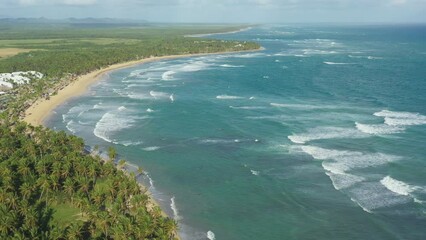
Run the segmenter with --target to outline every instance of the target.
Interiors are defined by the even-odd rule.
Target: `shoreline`
[[[215,35],[219,35],[232,34],[247,31],[252,29],[254,27],[250,26],[248,27],[242,28],[238,30],[225,32],[212,33],[200,34],[196,34],[186,35],[183,37],[190,37],[199,38],[211,36]]]
[[[152,57],[121,63],[111,65],[101,69],[95,70],[89,73],[77,77],[77,79],[71,82],[62,89],[57,92],[57,94],[53,95],[48,99],[41,97],[31,104],[31,106],[25,110],[25,115],[22,120],[27,123],[34,126],[45,126],[45,122],[51,115],[53,110],[67,101],[71,99],[85,94],[88,90],[90,86],[101,80],[104,75],[112,71],[130,67],[141,64],[157,61],[199,56],[210,55],[228,54],[246,52],[262,51],[264,48],[261,47],[258,49],[239,51],[228,51],[213,53],[200,53],[192,54],[172,55],[157,57]]]

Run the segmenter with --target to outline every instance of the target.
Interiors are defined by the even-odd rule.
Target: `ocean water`
[[[84,138],[89,146],[99,145],[103,150],[115,145],[121,157],[134,165],[141,166],[147,171],[143,179],[167,213],[179,222],[181,237],[188,239],[426,239],[426,26],[417,25],[373,26],[341,26],[267,25],[232,34],[209,36],[213,38],[259,42],[266,50],[255,52],[202,56],[154,62],[111,72],[91,88],[88,93],[59,107],[48,121],[49,126],[58,130],[65,130]]]

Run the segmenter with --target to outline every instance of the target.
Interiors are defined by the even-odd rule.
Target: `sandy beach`
[[[55,95],[50,97],[49,99],[41,98],[34,102],[25,112],[25,116],[23,120],[29,124],[36,126],[43,125],[44,121],[48,118],[53,110],[60,105],[72,98],[80,96],[87,92],[88,88],[97,81],[101,80],[103,75],[111,71],[144,63],[169,59],[183,58],[187,57],[207,55],[237,53],[239,52],[219,52],[217,53],[205,53],[195,54],[173,55],[158,57],[152,57],[139,60],[116,64],[100,69],[78,77],[78,78],[62,89]],[[242,52],[248,52],[262,50],[261,48],[257,50],[239,51]]]

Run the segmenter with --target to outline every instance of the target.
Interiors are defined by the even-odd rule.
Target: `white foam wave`
[[[369,136],[355,129],[348,128],[330,127],[318,127],[316,128],[310,129],[307,133],[299,134],[295,134],[288,136],[288,139],[295,143],[302,144],[306,144],[304,143],[312,141],[317,140],[327,139],[348,138],[363,138]]]
[[[128,116],[121,114],[116,114],[112,112],[106,112],[102,117],[96,124],[94,131],[93,130],[94,135],[108,142],[113,142],[112,136],[111,136],[114,132],[131,127],[134,123],[134,120]]]
[[[162,99],[169,98],[170,96],[170,94],[164,92],[150,91],[150,95],[155,99]]]
[[[220,95],[216,96],[217,99],[226,100],[242,99],[243,97],[236,96],[226,95]]]
[[[355,121],[356,128],[362,132],[369,134],[376,135],[381,135],[398,133],[402,132],[406,129],[405,128],[397,126],[392,126],[385,124],[363,124],[356,122]]]
[[[177,72],[173,71],[167,71],[163,73],[162,76],[162,80],[171,80],[173,79],[173,75]]]
[[[383,57],[380,57],[368,56],[367,59],[372,60],[376,60],[383,59]]]
[[[153,99],[152,98],[152,96],[148,94],[142,93],[131,93],[126,96],[132,99],[141,100]]]
[[[399,181],[390,177],[391,176],[387,176],[380,180],[380,183],[384,185],[386,188],[395,193],[406,196],[410,195],[413,192],[421,188],[417,187],[418,186],[411,186],[401,181]]]
[[[254,58],[264,56],[266,55],[262,53],[248,53],[246,54],[239,54],[231,55],[231,57],[242,58]]]
[[[356,63],[348,63],[334,62],[324,62],[324,64],[331,65],[352,65]]]
[[[258,176],[260,172],[259,171],[251,170],[250,170],[253,175]]]
[[[411,201],[409,197],[400,195],[390,191],[381,184],[377,182],[364,182],[366,183],[361,183],[354,188],[350,189],[348,193],[352,200],[355,202],[367,212],[371,213],[375,210],[380,208],[391,207],[398,205],[407,203]]]
[[[141,141],[120,141],[115,143],[118,144],[125,146],[135,146],[143,144],[143,142]]]
[[[155,111],[150,108],[149,108],[145,111],[151,113]]]
[[[385,117],[385,124],[389,125],[390,126],[406,126],[421,125],[425,125],[426,123],[426,116],[422,116],[422,117],[410,119],[406,118],[395,118]]]
[[[324,161],[322,165],[324,169],[332,173],[339,174],[346,174],[346,172],[355,169],[377,166],[396,161],[400,159],[400,157],[381,153],[365,153],[353,151],[337,150],[331,149],[327,149],[314,146],[301,146],[302,151],[310,155],[315,159],[320,160],[333,160],[331,161]]]
[[[382,110],[382,111],[374,113],[373,115],[380,117],[384,117],[385,124],[392,126],[401,126],[420,125],[425,125],[426,123],[426,116],[422,115],[418,113],[406,112],[399,112],[386,110]]]
[[[146,171],[145,176],[148,178],[150,186],[149,189],[152,190],[150,189],[155,189],[154,182],[154,180],[150,177],[148,173]]]
[[[124,106],[121,106],[117,109],[120,111],[124,111],[128,109]]]
[[[222,66],[220,67],[231,68],[241,68],[246,66],[243,65],[233,65],[227,64],[223,64],[219,66]]]
[[[210,240],[216,240],[215,235],[212,231],[209,230],[207,233],[207,238]]]
[[[148,147],[142,148],[142,150],[147,151],[155,151],[161,148],[162,147],[156,146],[150,146],[152,147]]]
[[[235,109],[239,109],[250,110],[265,109],[265,107],[257,106],[229,106],[230,108]]]
[[[66,127],[71,133],[75,134],[77,130],[76,131],[77,126],[76,128],[74,120],[70,120],[66,125]]]
[[[174,195],[171,199],[171,203],[170,206],[173,212],[173,218],[176,220],[180,220],[182,219],[180,215],[179,217],[179,212],[175,202],[175,198]]]
[[[305,104],[301,104],[291,103],[287,104],[279,103],[270,103],[271,106],[282,108],[286,108],[303,110],[307,110],[326,109],[338,109],[351,108],[349,107],[338,106],[332,105],[327,105],[321,104],[323,105]]]
[[[173,104],[174,100],[175,102],[174,95],[175,94],[172,94],[169,96],[169,98]]]
[[[348,57],[353,58],[361,59],[362,58],[372,60],[378,60],[383,59],[383,57],[367,56],[362,56],[348,55]]]
[[[326,176],[327,174],[330,178],[335,189],[338,190],[348,188],[360,182],[365,181],[365,178],[358,176],[350,174],[335,173],[331,172],[326,172]]]
[[[223,139],[204,139],[200,141],[200,143],[205,144],[224,144],[237,143],[241,141],[237,139],[234,140],[224,139]]]

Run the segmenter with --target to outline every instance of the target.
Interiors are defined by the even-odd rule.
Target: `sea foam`
[[[342,173],[340,173],[326,172],[326,176],[327,174],[330,178],[335,189],[338,190],[348,188],[358,183],[367,180],[363,177],[362,177],[350,174]]]
[[[426,116],[422,115],[418,113],[406,112],[401,112],[385,110],[382,110],[382,111],[374,113],[373,115],[384,118],[385,124],[392,126],[401,126],[420,125],[425,125],[426,123]]]
[[[179,220],[181,220],[182,219],[180,215],[179,214],[178,208],[177,208],[175,200],[175,199],[174,195],[171,199],[171,203],[170,206],[173,212],[173,218],[178,221]]]
[[[295,134],[288,136],[288,139],[295,143],[302,144],[312,141],[317,140],[328,139],[351,138],[363,138],[369,136],[355,129],[350,128],[330,127],[319,127],[313,128],[308,130],[308,132],[300,134]]]
[[[111,136],[113,133],[123,129],[131,127],[134,123],[134,120],[128,116],[121,114],[116,114],[113,112],[106,112],[102,117],[96,124],[94,131],[93,130],[94,135],[108,142],[113,142],[112,136]]]
[[[236,96],[226,95],[219,95],[215,97],[218,99],[225,100],[229,100],[242,99],[243,97]]]
[[[405,128],[398,126],[392,126],[385,124],[363,124],[356,122],[355,121],[356,128],[362,132],[369,134],[376,135],[382,135],[399,133],[404,131],[406,129]]]
[[[399,156],[392,155],[381,153],[365,153],[353,151],[337,150],[331,149],[327,149],[314,146],[301,146],[302,151],[310,155],[315,159],[320,160],[333,160],[331,161],[324,161],[322,164],[323,168],[328,171],[337,174],[344,174],[349,171],[353,169],[357,169],[377,166],[400,160]]]
[[[388,207],[392,207],[398,205],[407,203],[411,201],[410,197],[400,195],[390,191],[381,184],[376,182],[365,182],[357,185],[357,187],[351,189],[347,192],[351,198],[351,200],[355,202],[367,212],[371,213],[375,210],[382,208]]]
[[[210,240],[216,240],[215,235],[212,231],[209,230],[207,233],[207,238]]]
[[[399,181],[390,177],[391,176],[387,176],[380,180],[380,183],[384,185],[386,188],[395,193],[406,196],[410,195],[413,191],[420,189],[420,188],[415,186],[411,186],[401,181]]]
[[[352,65],[356,63],[348,63],[334,62],[324,62],[324,64],[331,65]]]

